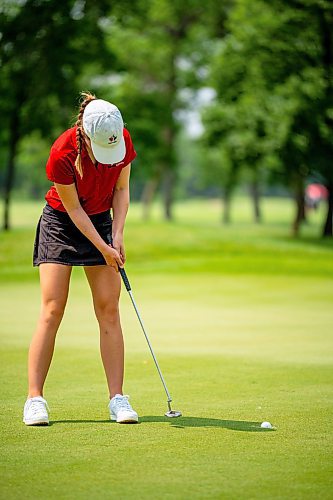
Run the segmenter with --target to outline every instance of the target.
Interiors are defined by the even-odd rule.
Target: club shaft
[[[154,361],[161,380],[166,394],[168,399],[168,405],[170,410],[171,410],[170,401],[171,403],[172,399],[168,390],[163,376],[159,366],[153,350],[148,336],[141,318],[137,307],[131,290],[128,290],[128,291],[130,297],[137,316],[148,345]]]

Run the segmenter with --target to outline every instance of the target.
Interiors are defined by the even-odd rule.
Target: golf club
[[[126,273],[124,268],[119,267],[119,271],[126,289],[128,292],[135,310],[137,316],[143,332],[145,336],[147,342],[154,361],[161,380],[167,397],[167,402],[169,410],[164,415],[170,418],[183,416],[180,411],[172,410],[171,403],[172,399],[168,390],[163,376],[154,353],[149,339],[144,326],[134,299],[129,281]]]

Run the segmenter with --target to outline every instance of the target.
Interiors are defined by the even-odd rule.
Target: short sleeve
[[[128,130],[124,129],[124,137],[126,148],[126,153],[125,157],[123,161],[124,162],[124,166],[128,165],[130,163],[136,158],[137,154],[134,148],[134,147],[130,134]]]
[[[74,170],[72,163],[68,157],[61,155],[61,151],[53,150],[51,149],[50,155],[46,165],[46,171],[47,177],[50,181],[62,184],[68,185],[74,183],[75,179],[75,175]]]

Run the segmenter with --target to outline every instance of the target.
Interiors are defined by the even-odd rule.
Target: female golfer
[[[136,156],[129,132],[125,129],[120,111],[115,105],[100,99],[89,93],[82,93],[82,102],[75,126],[61,134],[52,146],[46,168],[48,179],[54,183],[46,195],[46,203],[37,228],[34,252],[34,266],[39,266],[41,293],[41,311],[36,331],[32,339],[29,352],[29,393],[24,408],[23,422],[27,425],[49,425],[47,401],[43,398],[43,388],[53,354],[56,334],[62,319],[68,295],[72,266],[83,266],[91,289],[94,307],[100,330],[100,349],[110,396],[109,410],[111,419],[121,423],[138,422],[138,416],[122,392],[124,365],[124,347],[118,307],[121,283],[118,267],[125,264],[125,252],[123,238],[124,226],[129,203],[129,182],[131,162]],[[112,208],[113,221],[110,214]]]

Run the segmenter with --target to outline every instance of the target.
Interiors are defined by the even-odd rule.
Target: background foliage
[[[332,155],[333,151],[333,74],[333,4],[324,0],[246,0],[169,2],[165,0],[138,0],[121,2],[68,0],[59,3],[53,0],[6,0],[0,8],[0,109],[2,117],[0,159],[0,182],[5,201],[3,228],[10,227],[9,209],[12,191],[24,197],[41,197],[48,185],[43,171],[50,145],[60,132],[74,122],[79,91],[87,88],[102,98],[115,102],[121,109],[138,151],[138,158],[133,173],[132,195],[143,202],[143,215],[148,219],[152,200],[156,197],[162,202],[164,215],[168,220],[174,217],[173,204],[175,199],[194,196],[222,196],[224,203],[223,222],[231,221],[231,203],[234,192],[246,189],[251,194],[255,221],[262,221],[260,196],[281,193],[295,198],[293,230],[296,235],[306,218],[304,193],[307,185],[314,182],[325,184],[328,193],[327,206],[322,223],[322,234],[332,237],[333,185]]]

